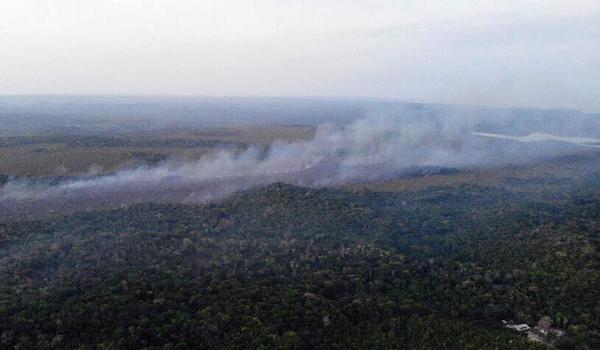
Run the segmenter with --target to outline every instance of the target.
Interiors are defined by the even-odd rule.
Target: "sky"
[[[451,1],[405,0],[243,0],[0,0],[0,94],[88,94],[258,96],[330,96],[394,98],[410,101],[506,106],[578,109],[590,112],[600,112],[600,0],[496,0],[455,0]]]

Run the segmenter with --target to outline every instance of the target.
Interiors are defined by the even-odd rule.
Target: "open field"
[[[102,174],[146,164],[150,165],[168,159],[174,159],[184,161],[199,159],[220,148],[241,149],[254,145],[263,147],[276,141],[291,142],[310,139],[314,134],[314,127],[292,126],[237,126],[188,130],[178,129],[111,136],[97,135],[49,135],[10,137],[0,138],[0,174],[19,176],[68,176],[90,174]]]
[[[466,169],[454,174],[413,177],[401,177],[391,180],[377,181],[361,184],[350,184],[342,187],[351,190],[367,190],[379,192],[391,192],[414,191],[425,189],[429,187],[459,186],[464,185],[493,186],[513,186],[523,189],[527,183],[536,184],[539,190],[547,190],[553,183],[558,184],[563,180],[580,179],[591,173],[596,173],[600,171],[600,151],[594,150],[582,151],[569,155],[559,156],[537,161],[531,164],[502,166],[498,167],[476,169],[478,168]],[[543,179],[552,179],[552,181],[544,184]]]

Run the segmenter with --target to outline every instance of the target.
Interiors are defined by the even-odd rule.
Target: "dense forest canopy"
[[[155,0],[0,0],[0,350],[188,350],[338,350],[387,349],[410,350],[600,350],[600,37],[600,0],[439,1]]]
[[[303,348],[540,349],[545,347],[503,327],[502,319],[533,325],[545,315],[567,334],[554,344],[560,348],[600,348],[600,174],[594,171],[580,177],[507,178],[493,185],[471,185],[434,186],[415,191],[377,192],[366,189],[311,189],[280,184],[249,190],[224,201],[207,205],[143,204],[110,211],[84,213],[38,221],[0,224],[0,343],[6,348],[167,348],[180,349]]]
[[[263,99],[59,97],[0,97],[0,118],[14,127],[0,129],[0,349],[540,349],[600,349],[600,153],[592,141],[600,127],[597,116],[566,110],[543,111],[342,99]],[[248,125],[252,118],[261,115],[267,125]],[[548,142],[520,142],[544,136]],[[161,117],[162,113],[179,115],[171,119]],[[382,112],[384,116],[359,119]]]

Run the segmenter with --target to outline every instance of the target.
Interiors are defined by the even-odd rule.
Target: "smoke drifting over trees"
[[[84,209],[107,208],[148,201],[201,202],[221,198],[234,192],[255,186],[278,182],[314,187],[384,179],[417,171],[427,174],[443,168],[457,168],[515,163],[561,153],[578,146],[558,142],[530,144],[499,141],[469,133],[473,131],[486,131],[486,119],[453,114],[421,114],[387,111],[383,113],[373,113],[368,117],[341,124],[324,123],[318,126],[314,139],[300,142],[277,142],[266,148],[252,146],[244,150],[222,150],[196,161],[188,162],[167,161],[155,166],[124,170],[108,175],[70,179],[51,185],[20,180],[7,181],[0,193],[0,210],[6,213],[42,210],[64,212]]]

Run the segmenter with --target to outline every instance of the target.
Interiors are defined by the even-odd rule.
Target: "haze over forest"
[[[182,1],[150,0],[5,0],[0,1],[0,349],[195,349],[441,349],[600,350],[600,20],[600,2],[591,0],[453,1],[332,0]]]

